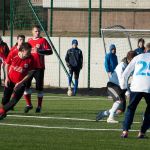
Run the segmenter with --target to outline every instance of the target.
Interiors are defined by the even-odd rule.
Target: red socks
[[[25,95],[24,96],[25,101],[26,99],[26,103],[28,106],[32,106],[31,101],[31,94],[27,94]]]

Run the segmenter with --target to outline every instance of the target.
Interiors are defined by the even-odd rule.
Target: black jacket
[[[66,55],[65,60],[67,64],[68,67],[71,68],[75,68],[82,69],[83,62],[83,58],[82,51],[80,49],[76,48],[72,48],[68,50]]]

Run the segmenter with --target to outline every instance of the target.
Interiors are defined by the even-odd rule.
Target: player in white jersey
[[[123,132],[121,136],[121,137],[126,138],[128,137],[128,132],[131,127],[133,120],[136,108],[142,98],[143,97],[144,97],[147,105],[144,116],[144,118],[140,131],[138,135],[138,138],[145,138],[146,136],[146,132],[150,126],[150,44],[149,42],[146,46],[146,53],[142,54],[139,55],[134,58],[125,70],[122,76],[121,87],[123,89],[125,89],[127,86],[127,81],[130,75],[133,73],[133,75],[130,88],[131,90],[129,105],[128,105],[123,125]]]
[[[126,107],[126,99],[125,95],[126,89],[122,90],[120,87],[120,82],[122,74],[125,69],[132,59],[136,56],[136,52],[132,51],[130,51],[126,54],[128,55],[123,59],[121,63],[119,63],[114,71],[111,75],[109,79],[109,83],[108,81],[107,86],[108,94],[113,97],[114,102],[111,109],[104,111],[100,111],[96,117],[96,121],[103,119],[104,117],[108,117],[107,122],[110,123],[117,123],[119,122],[114,119],[114,116],[117,112],[117,110],[120,110],[120,112],[124,112]],[[119,109],[119,107],[121,104],[122,106]]]

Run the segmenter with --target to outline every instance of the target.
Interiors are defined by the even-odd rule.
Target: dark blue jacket
[[[115,47],[116,48],[114,44],[113,43],[110,47],[110,51],[107,55],[106,53],[105,60],[105,66],[106,72],[112,72],[110,73],[114,72],[115,69],[118,64],[118,60],[116,54],[114,53],[112,53],[112,51]]]
[[[71,68],[76,68],[81,69],[83,64],[83,58],[82,51],[80,49],[76,48],[72,48],[68,50],[66,55],[65,60],[67,64],[68,67]]]
[[[135,49],[135,51],[137,54],[137,55],[141,54],[145,52],[145,47],[141,47],[143,48],[139,48]]]

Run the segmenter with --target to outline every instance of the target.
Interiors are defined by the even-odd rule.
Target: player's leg
[[[9,87],[4,87],[4,90],[1,104],[4,105],[8,103],[11,97],[11,95],[13,92],[14,85],[11,81],[8,86]]]
[[[24,109],[24,113],[28,113],[30,109],[31,110],[33,108],[32,104],[31,99],[32,90],[30,89],[32,80],[34,75],[33,73],[33,75],[26,83],[26,87],[24,93],[24,98],[26,102],[26,105]]]
[[[71,69],[69,69],[69,73],[68,82],[68,90],[71,90],[71,85],[73,74],[73,70]]]
[[[119,122],[115,120],[114,117],[116,113],[116,110],[117,112],[119,105],[120,107],[121,102],[123,99],[122,94],[123,96],[122,92],[123,94],[123,90],[121,90],[119,86],[113,83],[109,82],[107,84],[107,91],[109,95],[113,98],[114,102],[111,108],[111,109],[99,112],[97,116],[96,117],[96,121],[103,119],[104,117],[108,117],[107,122],[110,123],[117,123]]]
[[[36,110],[37,113],[41,112],[42,105],[44,93],[43,92],[44,78],[44,69],[39,69],[35,72],[34,76],[36,83],[36,90],[38,91],[37,96],[38,102]]]
[[[77,68],[75,69],[74,70],[74,77],[75,83],[73,93],[74,97],[76,95],[78,88],[78,83],[80,70]]]
[[[145,138],[146,137],[145,134],[148,129],[149,129],[150,125],[150,94],[148,93],[144,93],[144,97],[147,104],[147,105],[144,115],[144,119],[142,124],[141,129],[138,136],[140,138]]]
[[[121,137],[126,138],[128,135],[128,131],[131,127],[131,125],[133,121],[134,116],[136,108],[143,96],[144,95],[140,92],[133,92],[131,91],[130,97],[129,104],[127,108],[127,110],[125,114],[125,118],[123,124],[123,132],[121,136]]]
[[[109,123],[117,123],[119,122],[115,120],[114,117],[121,103],[125,100],[124,97],[125,97],[124,94],[125,94],[124,90],[120,90],[122,89],[117,85],[110,82],[108,82],[108,94],[111,95],[114,101],[114,102],[110,110],[109,109],[109,113],[110,113],[108,118],[107,121]]]
[[[15,91],[13,91],[11,98],[11,99],[8,103],[3,106],[2,107],[0,110],[0,119],[4,119],[2,118],[6,117],[6,113],[14,107],[21,98],[23,94],[25,89],[25,85],[23,84],[20,88]]]

